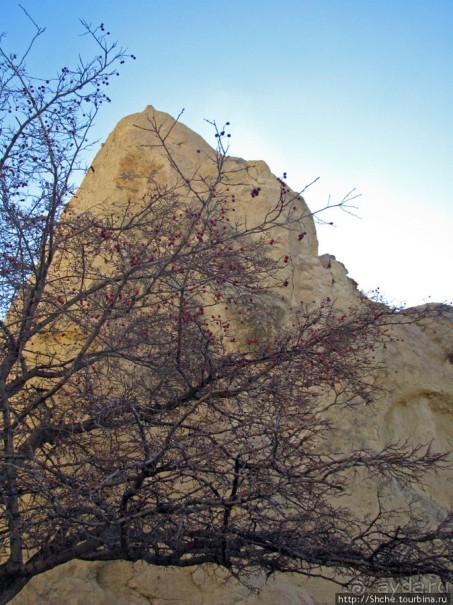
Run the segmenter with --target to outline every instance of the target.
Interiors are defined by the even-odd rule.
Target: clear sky
[[[212,133],[202,118],[231,121],[231,154],[251,159],[264,159],[278,176],[287,171],[289,185],[296,190],[320,175],[320,181],[305,194],[311,209],[324,205],[330,194],[334,202],[355,186],[360,193],[358,219],[338,212],[325,219],[335,221],[335,227],[319,227],[320,253],[329,252],[343,262],[364,292],[379,287],[389,301],[411,305],[430,301],[453,301],[453,0],[193,0],[21,0],[21,4],[46,31],[30,64],[41,75],[52,74],[67,63],[74,63],[78,53],[89,55],[94,50],[81,34],[80,17],[94,24],[104,22],[115,39],[137,56],[137,61],[128,63],[111,87],[112,104],[99,116],[95,136],[104,140],[121,117],[142,110],[148,103],[175,116],[185,107],[183,121],[212,142]],[[9,50],[20,53],[34,31],[15,0],[0,0],[0,31],[8,32],[6,42]]]

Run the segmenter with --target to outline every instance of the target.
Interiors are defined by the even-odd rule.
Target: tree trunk
[[[26,585],[29,582],[30,578],[19,578],[13,573],[6,576],[6,578],[1,578],[0,583],[0,605],[5,605],[11,601]]]

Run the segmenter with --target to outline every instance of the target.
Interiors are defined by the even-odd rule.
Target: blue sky
[[[143,109],[148,103],[175,116],[185,107],[183,121],[210,141],[213,136],[203,118],[232,123],[231,153],[249,159],[264,159],[276,174],[288,173],[288,184],[299,189],[319,175],[321,179],[305,196],[312,210],[324,205],[330,194],[335,201],[355,186],[361,194],[357,219],[341,213],[327,217],[336,227],[319,227],[320,253],[330,252],[343,262],[364,292],[379,287],[390,301],[411,304],[453,300],[452,260],[453,214],[453,0],[278,0],[136,0],[132,2],[99,0],[68,2],[57,0],[22,0],[22,4],[46,30],[30,65],[43,76],[74,60],[79,52],[88,56],[92,50],[86,38],[80,37],[79,17],[95,24],[104,22],[115,38],[137,56],[137,61],[128,63],[110,89],[113,102],[98,119],[95,136],[103,140],[121,117]],[[23,49],[33,30],[15,0],[0,0],[0,31],[7,31],[7,47],[14,52]]]

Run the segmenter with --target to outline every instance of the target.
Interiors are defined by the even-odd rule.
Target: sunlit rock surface
[[[180,569],[153,568],[145,564],[124,562],[90,563],[74,561],[33,579],[13,601],[14,605],[162,605],[265,605],[332,604],[338,588],[327,580],[278,575],[265,582],[264,578],[255,578],[256,587],[262,589],[259,596],[235,581],[226,581],[225,572],[211,567]],[[394,330],[396,340],[380,353],[386,369],[382,377],[387,392],[374,406],[336,414],[337,430],[331,447],[344,451],[359,447],[379,448],[391,442],[408,440],[413,443],[431,443],[434,451],[452,450],[453,368],[453,311],[446,309],[441,320],[424,320],[421,325],[398,326]],[[180,123],[174,125],[172,117],[148,107],[144,112],[127,117],[120,122],[101,149],[78,192],[66,211],[90,210],[101,214],[113,205],[127,203],[144,195],[150,177],[164,184],[175,178],[163,149],[158,147],[149,127],[152,121],[169,134],[165,142],[187,179],[198,173],[210,174],[213,150],[202,138]],[[355,282],[348,278],[346,268],[330,254],[319,257],[315,226],[307,210],[307,217],[304,221],[305,238],[300,242],[296,234],[282,230],[277,237],[275,253],[291,255],[288,295],[283,304],[288,306],[318,300],[329,295],[342,309],[353,305],[359,295]],[[239,206],[250,222],[257,220],[264,207],[278,197],[280,184],[263,161],[246,161],[231,157],[226,167],[239,169],[235,191]],[[435,517],[453,504],[452,482],[444,475],[430,478],[423,488],[411,489],[393,483],[389,495],[397,504],[415,497]],[[363,490],[359,499],[351,497],[351,504],[356,510],[372,512],[375,505],[374,488]],[[252,200],[249,191],[255,187],[261,187],[259,200]]]

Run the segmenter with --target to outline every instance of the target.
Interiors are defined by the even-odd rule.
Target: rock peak
[[[376,406],[343,410],[331,419],[336,430],[332,442],[333,451],[353,451],[356,447],[380,451],[390,443],[409,441],[432,444],[439,451],[451,449],[453,396],[452,318],[450,309],[441,319],[396,326],[389,348],[376,353],[385,372],[379,379],[385,388]],[[73,561],[37,577],[11,602],[15,605],[27,605],[44,601],[48,605],[74,605],[80,603],[121,605],[155,603],[180,603],[185,605],[234,604],[265,605],[310,603],[310,605],[333,603],[337,587],[320,578],[314,579],[278,574],[268,582],[261,576],[254,580],[262,592],[258,597],[234,580],[225,585],[225,573],[216,568],[207,566],[183,569],[153,567],[141,562],[93,562]],[[101,216],[124,204],[133,204],[148,194],[150,187],[169,187],[177,172],[179,177],[206,184],[212,174],[217,152],[205,140],[182,123],[149,105],[144,111],[127,116],[120,121],[98,153],[77,193],[68,205],[68,212],[78,213],[88,210]],[[357,303],[359,295],[355,282],[348,278],[346,268],[332,255],[319,255],[314,221],[304,200],[298,200],[302,209],[304,238],[299,238],[300,231],[282,230],[275,235],[275,254],[292,258],[288,272],[289,289],[284,304],[287,308],[302,301],[318,301],[327,295],[345,310]],[[263,160],[251,162],[231,156],[226,165],[228,183],[234,188],[242,218],[252,223],[280,193],[281,184]],[[391,496],[402,508],[409,499],[419,502],[435,517],[450,507],[453,498],[452,485],[445,477],[426,484],[424,491],[410,485],[391,485]],[[369,511],[377,489],[388,490],[383,476],[373,486],[364,488],[362,501],[351,495],[352,505],[365,514]],[[259,197],[250,194],[257,188],[261,189]],[[156,138],[156,129],[161,133],[161,139]],[[170,152],[172,165],[163,144]]]

